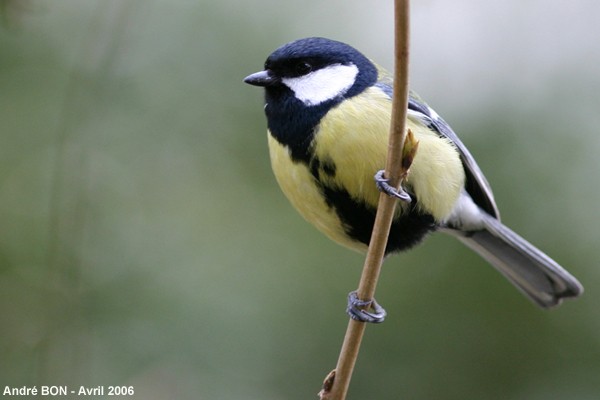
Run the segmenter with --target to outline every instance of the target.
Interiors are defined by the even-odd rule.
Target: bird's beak
[[[278,82],[278,79],[271,75],[271,73],[267,70],[263,71],[257,72],[248,76],[244,78],[244,82],[254,86],[265,87],[272,85]]]

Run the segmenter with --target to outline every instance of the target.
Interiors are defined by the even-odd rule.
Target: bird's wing
[[[408,116],[415,118],[440,135],[450,140],[456,147],[460,155],[466,175],[466,180],[465,189],[477,205],[489,214],[497,219],[501,218],[500,217],[490,185],[475,160],[466,147],[447,123],[431,108],[414,93],[411,92],[408,102]]]

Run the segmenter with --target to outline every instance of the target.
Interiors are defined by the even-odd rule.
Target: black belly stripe
[[[373,228],[376,213],[375,209],[362,202],[357,201],[343,188],[328,186],[319,179],[320,173],[330,174],[332,170],[335,174],[335,164],[329,162],[323,163],[314,156],[310,164],[310,170],[325,199],[327,205],[335,210],[343,225],[345,233],[352,239],[368,246]],[[420,243],[428,234],[437,228],[433,216],[418,211],[416,206],[418,199],[411,193],[413,200],[409,210],[393,221],[385,254],[406,250]]]

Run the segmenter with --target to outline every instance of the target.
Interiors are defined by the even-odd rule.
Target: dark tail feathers
[[[479,254],[491,264],[521,291],[539,306],[546,308],[560,304],[563,298],[576,297],[583,293],[583,287],[575,278],[553,260],[493,217],[487,215],[484,219],[485,229],[481,230],[468,232],[449,231],[466,245]]]

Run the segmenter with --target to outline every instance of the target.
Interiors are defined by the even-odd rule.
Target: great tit
[[[273,171],[282,191],[302,216],[331,239],[349,248],[365,251],[369,244],[380,193],[373,179],[374,174],[385,166],[391,117],[392,93],[393,82],[389,74],[351,46],[331,39],[314,37],[293,41],[275,50],[266,60],[263,71],[249,75],[243,82],[265,88],[265,110],[268,128],[268,143]],[[408,101],[407,127],[411,129],[418,142],[418,150],[402,188],[412,197],[410,202],[399,202],[392,224],[385,255],[412,248],[431,232],[439,231],[452,235],[479,254],[536,304],[545,308],[559,304],[563,298],[575,297],[583,293],[583,286],[576,279],[552,259],[500,222],[500,216],[489,184],[471,154],[446,122],[412,91]]]

